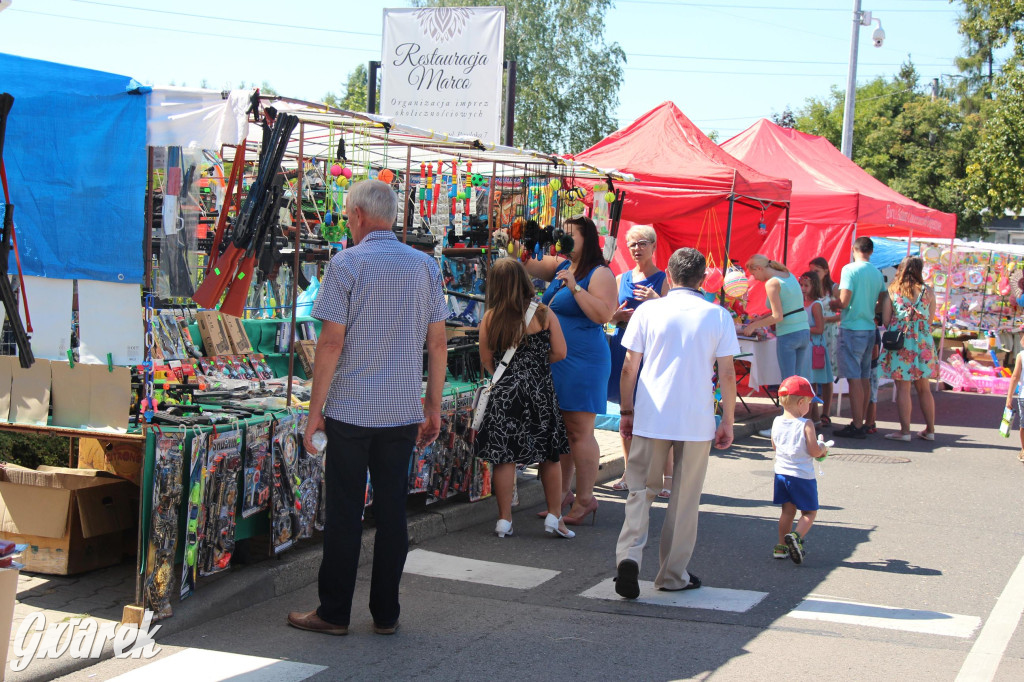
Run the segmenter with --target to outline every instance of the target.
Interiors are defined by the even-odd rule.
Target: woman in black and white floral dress
[[[556,316],[545,306],[539,305],[528,326],[525,319],[536,290],[520,261],[506,258],[496,261],[487,277],[487,310],[480,326],[480,355],[483,366],[493,374],[495,366],[510,346],[517,346],[514,356],[498,382],[493,385],[481,428],[475,439],[474,450],[477,456],[494,464],[493,487],[500,512],[495,531],[500,538],[512,534],[511,505],[517,465],[539,464],[548,510],[544,523],[546,532],[569,538],[575,536],[561,521],[561,473],[558,454],[570,451],[567,433],[557,402],[550,365],[566,356],[566,345]]]

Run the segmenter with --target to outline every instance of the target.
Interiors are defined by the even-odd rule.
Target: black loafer
[[[617,567],[617,575],[615,579],[615,590],[617,594],[627,599],[636,599],[640,593],[638,578],[639,570],[638,564],[632,560],[626,559],[619,563]]]
[[[690,581],[686,586],[679,588],[670,588],[662,587],[658,590],[665,591],[682,591],[698,589],[702,586],[701,580],[697,575],[690,573]]]

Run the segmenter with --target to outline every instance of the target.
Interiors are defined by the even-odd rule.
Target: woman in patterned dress
[[[931,322],[935,313],[935,294],[925,283],[922,276],[923,262],[918,256],[907,256],[902,262],[889,288],[889,297],[883,301],[883,324],[889,331],[903,330],[906,338],[901,350],[881,350],[881,367],[895,382],[897,389],[897,405],[901,427],[900,431],[886,434],[887,440],[910,441],[912,404],[910,390],[912,384],[915,388],[926,425],[924,430],[917,433],[918,438],[934,441],[935,423],[935,408],[929,381],[935,374],[936,359],[931,332]]]
[[[474,441],[475,455],[494,464],[493,489],[498,502],[499,516],[495,531],[500,538],[512,534],[511,507],[517,465],[530,465],[538,463],[548,509],[544,524],[546,532],[567,538],[574,536],[561,519],[562,492],[560,454],[569,451],[568,437],[555,392],[550,364],[566,357],[566,344],[557,316],[546,306],[540,304],[527,326],[525,317],[536,292],[523,264],[507,257],[494,263],[487,277],[486,312],[479,327],[481,364],[493,375],[496,363],[511,346],[517,347],[499,382],[493,384],[481,428]]]
[[[835,289],[835,285],[830,275],[829,262],[823,257],[816,257],[809,262],[809,270],[817,273],[821,283],[823,294],[821,299],[823,309],[825,313],[825,326],[824,337],[833,378],[838,377],[838,329],[841,315],[832,312],[830,305],[832,300],[838,293]],[[832,424],[829,416],[834,386],[833,381],[821,385],[819,396],[822,400],[821,413],[821,425],[826,427]]]

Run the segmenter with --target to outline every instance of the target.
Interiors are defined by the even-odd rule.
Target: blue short
[[[815,479],[805,479],[794,476],[782,474],[775,474],[773,504],[793,503],[801,511],[815,511],[819,509],[817,483]]]
[[[858,330],[840,329],[838,345],[839,365],[840,375],[848,379],[866,379],[870,378],[871,359],[875,338],[876,330]]]

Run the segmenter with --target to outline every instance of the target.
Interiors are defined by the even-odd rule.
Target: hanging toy
[[[721,289],[724,281],[723,272],[717,267],[713,267],[708,269],[707,269],[702,287],[706,292],[716,292]]]
[[[381,170],[378,174],[377,179],[384,183],[391,184],[394,179],[394,172],[386,168]]]
[[[340,164],[333,164],[330,169],[331,175],[336,178],[342,175],[343,169]]]
[[[749,282],[746,273],[742,270],[733,266],[730,266],[723,278],[723,285],[727,296],[734,298],[740,298],[747,293],[749,286]]]

